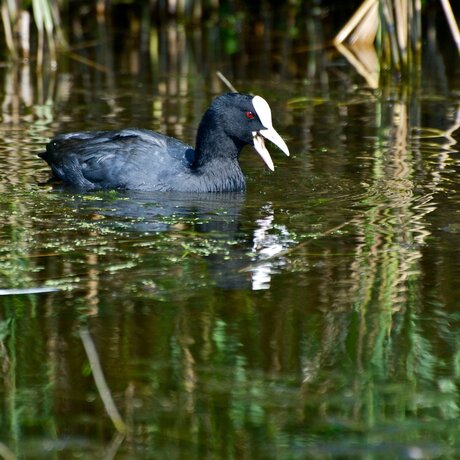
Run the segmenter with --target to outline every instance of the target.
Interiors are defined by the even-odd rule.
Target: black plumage
[[[205,113],[198,128],[195,149],[174,138],[144,129],[128,129],[108,131],[78,132],[58,135],[47,144],[45,152],[39,154],[51,167],[54,177],[81,190],[116,189],[126,189],[160,191],[210,192],[241,191],[245,190],[245,179],[238,162],[240,151],[247,144],[253,144],[269,167],[273,168],[270,157],[264,146],[262,136],[273,141],[288,154],[287,147],[271,125],[271,113],[267,103],[261,97],[229,92],[216,98]]]

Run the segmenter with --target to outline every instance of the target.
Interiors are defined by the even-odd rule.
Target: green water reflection
[[[339,56],[316,50],[307,54],[309,82],[299,77],[301,56],[287,48],[286,67],[276,69],[276,57],[246,74],[226,56],[209,65],[229,68],[239,88],[256,91],[271,100],[276,127],[286,139],[293,154],[290,159],[273,150],[276,172],[269,174],[249,148],[241,158],[248,182],[247,194],[211,195],[152,194],[109,192],[83,195],[44,184],[48,168],[35,156],[49,137],[59,131],[128,126],[151,127],[192,142],[197,122],[212,95],[223,90],[215,76],[190,50],[175,55],[171,50],[188,37],[180,27],[157,37],[176,60],[162,62],[150,57],[153,72],[115,70],[108,74],[67,60],[68,72],[25,78],[26,68],[0,69],[4,89],[0,133],[0,289],[0,401],[0,441],[21,458],[266,458],[458,458],[460,450],[459,410],[460,346],[459,321],[460,229],[458,171],[459,93],[448,89],[458,83],[458,73],[446,74],[442,84],[428,71],[423,91],[393,86],[371,92]],[[109,389],[129,432],[121,438],[105,410],[80,336],[86,327],[93,339]],[[121,51],[121,62],[131,62],[134,50]],[[33,293],[36,288],[47,288],[55,292]]]

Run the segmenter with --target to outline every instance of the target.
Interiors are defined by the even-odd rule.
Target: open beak
[[[263,130],[253,132],[253,143],[256,150],[271,171],[274,171],[274,165],[270,155],[268,151],[265,146],[264,138],[269,140],[282,150],[289,157],[289,150],[286,144],[279,134],[275,130],[274,128],[261,129]]]

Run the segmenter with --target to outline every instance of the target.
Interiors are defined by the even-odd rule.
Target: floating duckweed
[[[106,268],[107,271],[112,272],[112,273],[135,267],[138,264],[135,262],[127,262],[123,264],[111,265],[107,267]]]

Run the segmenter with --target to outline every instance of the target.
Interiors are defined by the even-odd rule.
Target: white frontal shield
[[[264,138],[269,140],[277,146],[289,157],[289,150],[285,142],[273,127],[270,107],[266,101],[259,96],[254,96],[252,102],[256,112],[261,122],[265,129],[253,132],[253,137],[254,147],[270,170],[274,171],[274,165],[270,155],[265,146]]]

